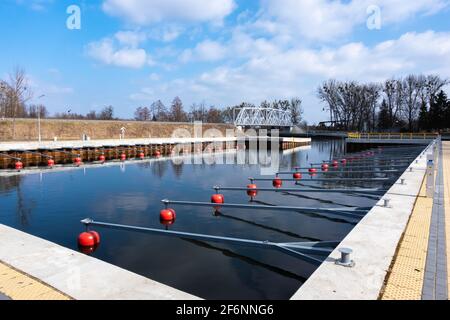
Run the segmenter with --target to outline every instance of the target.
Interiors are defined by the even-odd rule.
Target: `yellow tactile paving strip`
[[[432,198],[426,198],[426,182],[424,180],[418,197],[406,229],[397,252],[397,254],[381,298],[383,300],[421,300],[426,261],[433,200]]]
[[[0,263],[0,292],[13,300],[70,300],[72,299],[53,288],[1,262]]]
[[[448,279],[447,281],[448,295],[450,298],[450,272],[449,268],[450,264],[450,141],[442,141],[443,149],[443,160],[444,182],[444,192],[445,214],[445,224],[446,239],[447,261],[447,273]]]

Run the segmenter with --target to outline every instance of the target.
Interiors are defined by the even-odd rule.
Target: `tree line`
[[[325,81],[317,90],[317,97],[324,103],[330,119],[336,129],[366,131],[376,131],[401,130],[405,131],[436,130],[450,127],[450,102],[443,88],[450,83],[448,79],[443,79],[436,75],[411,74],[405,77],[389,79],[379,83],[361,83],[354,81],[339,81],[332,79]],[[160,99],[147,106],[139,106],[134,112],[134,121],[184,122],[201,121],[207,123],[233,123],[236,109],[262,107],[288,111],[294,124],[302,123],[303,108],[301,99],[296,97],[289,100],[264,101],[257,105],[245,101],[238,105],[221,108],[212,105],[208,106],[203,102],[192,104],[186,112],[182,99],[176,96],[168,107]],[[0,80],[0,118],[12,118],[14,124],[16,118],[47,118],[51,116],[44,104],[32,104],[33,93],[28,85],[26,73],[23,69],[17,68],[9,75],[7,80]],[[99,111],[92,110],[86,114],[80,114],[67,109],[67,112],[54,114],[51,118],[70,119],[107,120],[119,120],[114,114],[114,106],[107,106]]]
[[[76,113],[69,109],[65,112],[58,112],[51,116],[44,104],[31,104],[29,103],[34,97],[33,93],[28,84],[26,73],[22,68],[17,67],[7,80],[0,80],[0,118],[8,118],[13,119],[14,124],[16,118],[43,118],[99,120],[119,120],[114,114],[114,110],[113,106],[106,106],[99,111],[93,110],[85,114]],[[257,106],[246,101],[238,105],[224,108],[219,108],[215,106],[207,106],[204,102],[192,104],[187,112],[180,97],[175,97],[168,108],[160,99],[147,106],[141,106],[136,109],[134,113],[134,120],[139,121],[182,122],[186,122],[201,121],[207,123],[232,123],[234,119],[234,110],[238,108],[248,107],[253,108]],[[277,100],[270,102],[264,101],[258,105],[262,107],[267,107],[289,111],[295,124],[299,123],[303,112],[301,99],[297,98],[293,98],[290,100]],[[45,97],[43,95],[37,98]]]
[[[195,103],[191,105],[189,111],[185,111],[182,101],[179,97],[175,97],[172,102],[169,108],[164,105],[160,100],[155,101],[148,107],[138,107],[133,115],[136,121],[157,121],[186,122],[201,121],[207,123],[231,123],[234,119],[234,115],[233,110],[243,108],[256,108],[256,105],[246,102],[244,102],[239,105],[228,107],[221,109],[214,106],[207,107],[204,103]],[[293,98],[290,100],[276,100],[272,102],[264,101],[258,106],[262,107],[278,109],[288,111],[294,124],[300,123],[303,112],[301,99],[297,98]]]
[[[450,83],[447,79],[443,79],[436,75],[416,75],[412,74],[404,77],[389,79],[381,83],[359,83],[355,81],[339,81],[332,79],[326,81],[318,88],[317,93],[318,98],[325,103],[331,122],[338,128],[345,130],[372,131],[401,130],[405,131],[436,130],[450,127],[450,106],[446,95],[442,88]]]

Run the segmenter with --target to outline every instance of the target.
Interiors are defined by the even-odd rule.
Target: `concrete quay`
[[[410,165],[413,171],[406,170],[398,180],[383,197],[355,227],[332,253],[291,298],[292,300],[378,300],[384,287],[387,274],[396,255],[398,246],[412,213],[423,182],[426,170],[426,157],[433,151],[430,144],[425,151]],[[341,259],[341,254],[339,250],[345,248],[352,248],[351,258],[355,263],[353,267],[344,267],[335,263]],[[389,199],[389,205],[384,207],[384,199]],[[401,179],[405,179],[405,184],[401,184]]]
[[[0,249],[0,290],[5,298],[9,297],[13,299],[49,299],[104,300],[198,300],[199,298],[102,261],[6,226],[0,224],[0,241],[2,245]],[[22,281],[10,282],[20,276],[24,277]]]

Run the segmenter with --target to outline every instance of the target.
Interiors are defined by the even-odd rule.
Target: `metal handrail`
[[[402,140],[406,139],[410,140],[415,139],[425,140],[430,139],[434,139],[438,137],[438,133],[384,133],[386,132],[380,133],[375,133],[377,132],[370,133],[348,132],[348,138],[353,139],[387,139],[385,140],[394,139],[398,139]]]

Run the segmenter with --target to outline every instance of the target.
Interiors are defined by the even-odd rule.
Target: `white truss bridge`
[[[244,108],[235,109],[235,115],[238,111],[237,116],[234,117],[235,121],[234,122],[235,126],[248,127],[292,127],[293,124],[290,112],[284,110],[269,108],[246,107]]]

